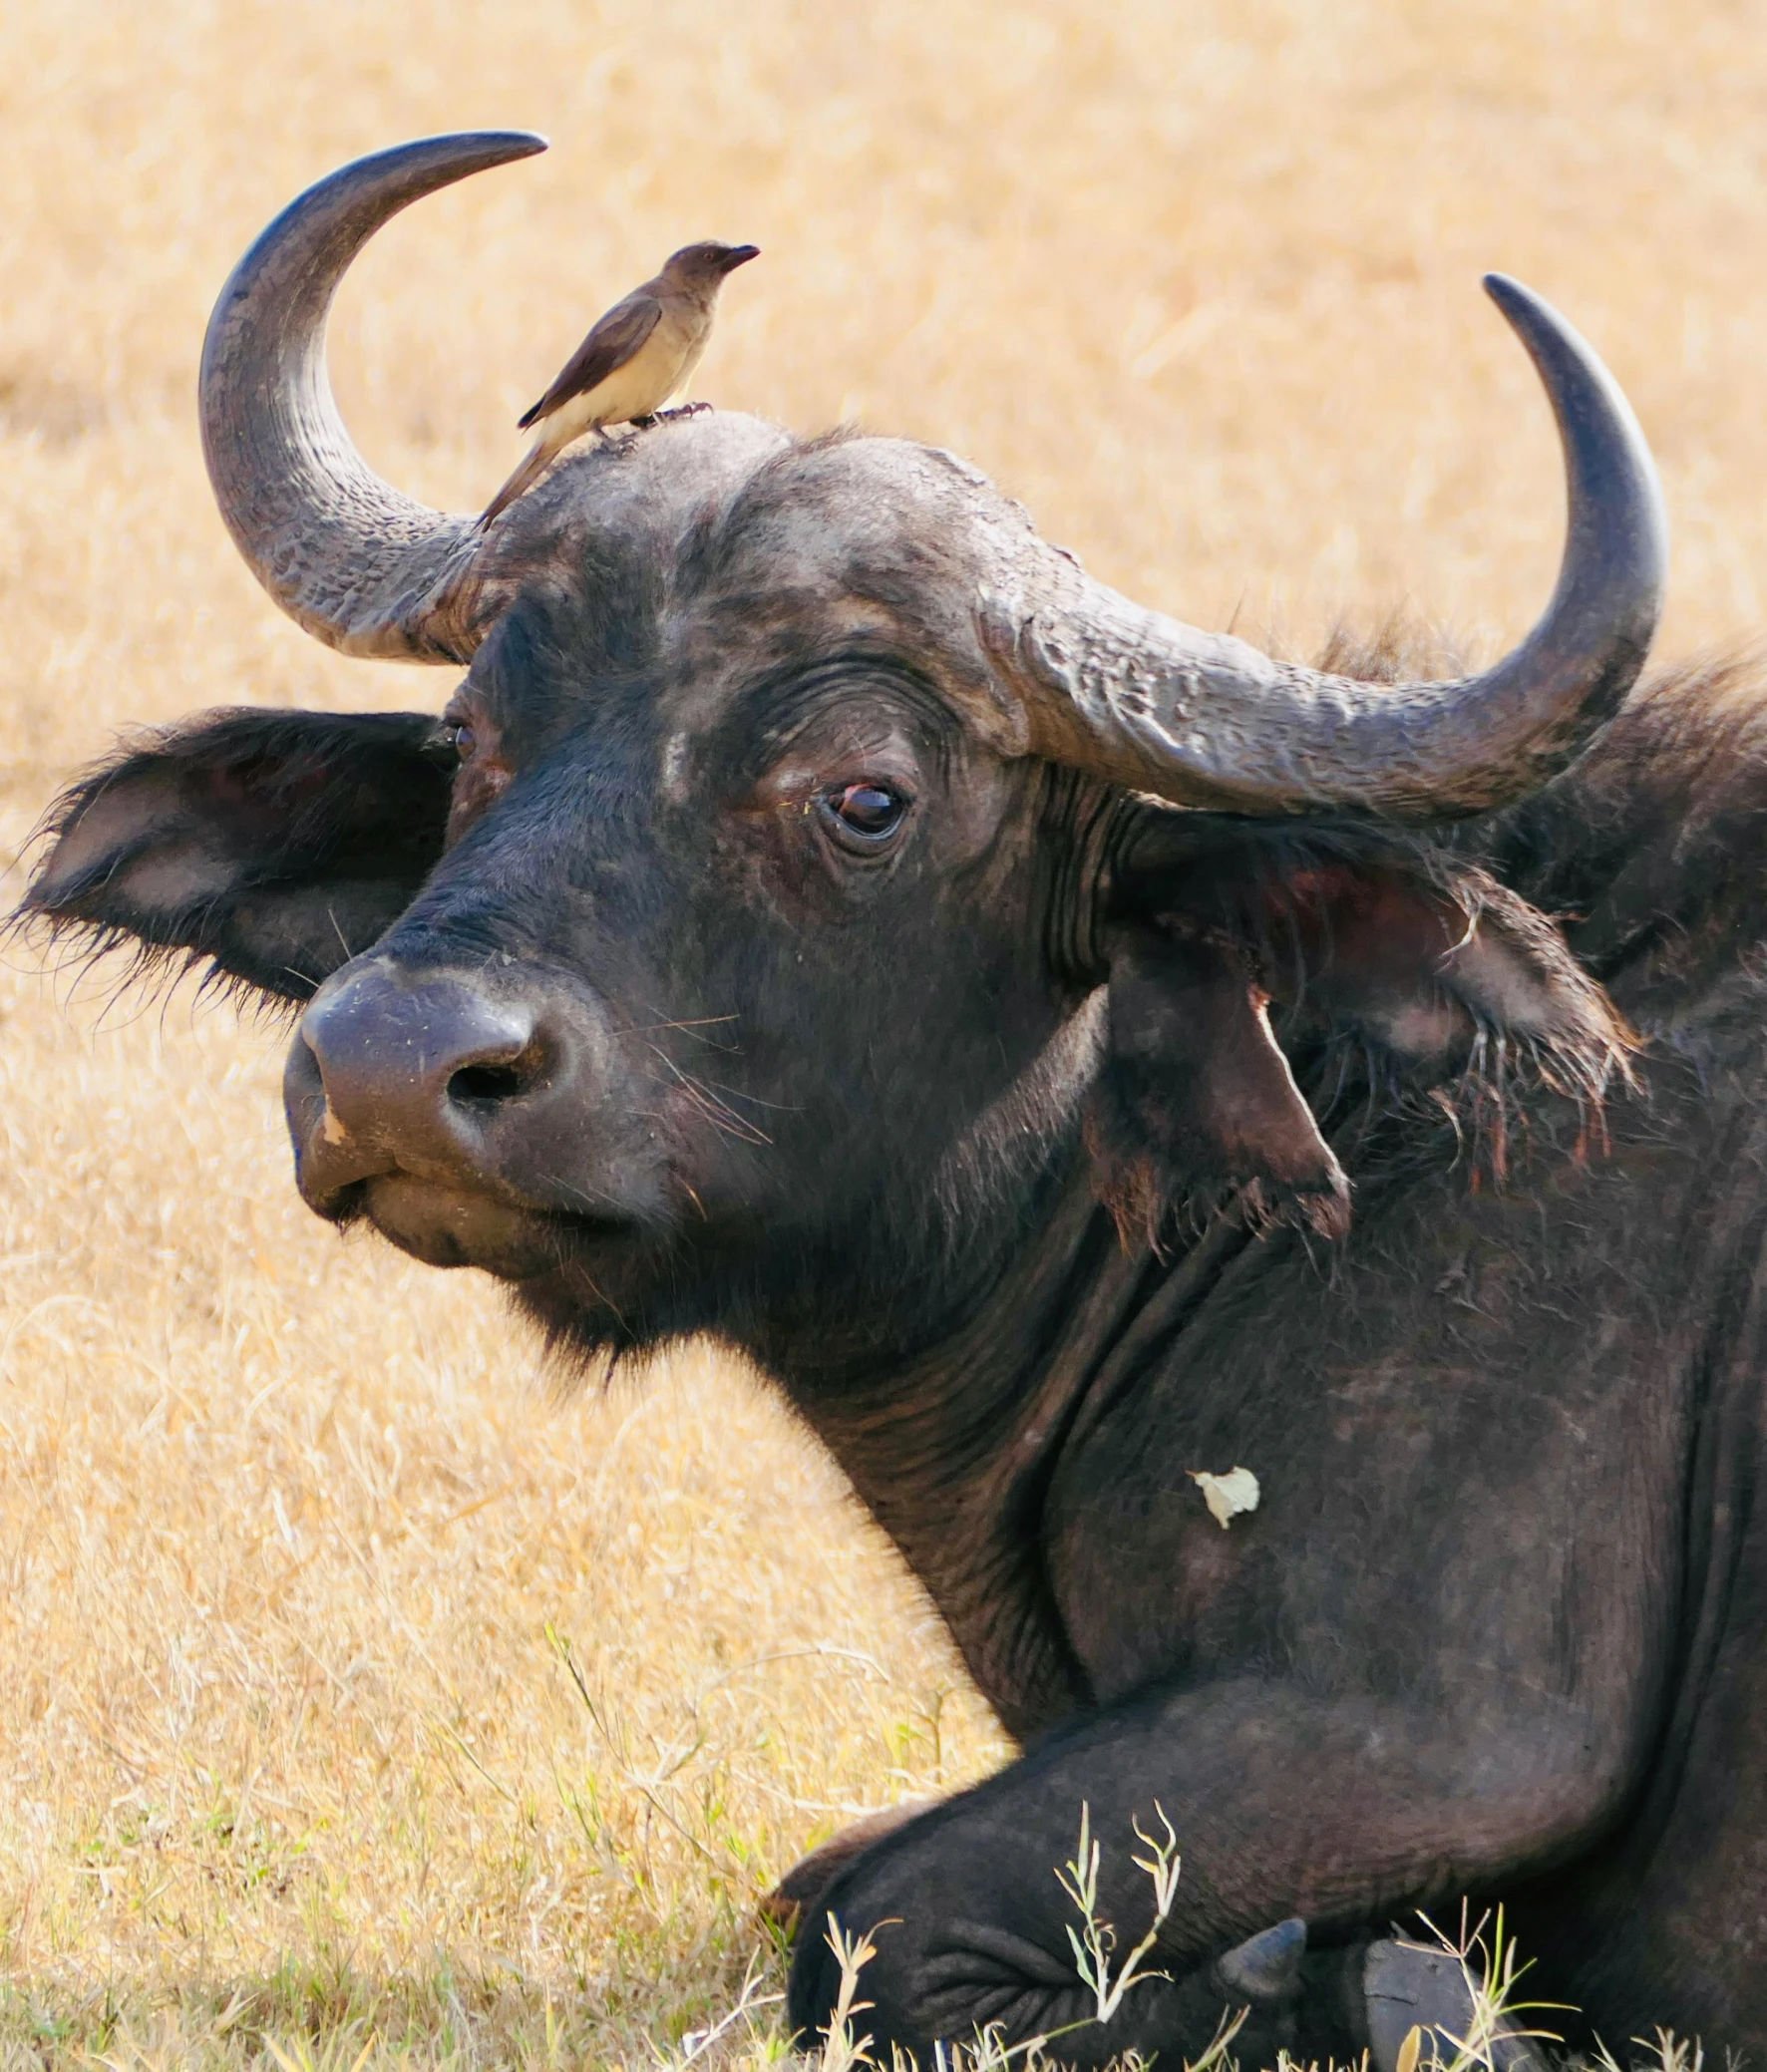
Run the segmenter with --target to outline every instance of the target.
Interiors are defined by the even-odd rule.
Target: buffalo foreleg
[[[1251,2008],[1234,2053],[1246,2063],[1285,2045],[1315,2056],[1367,2044],[1363,1953],[1370,1938],[1419,1907],[1442,1909],[1572,1856],[1611,1811],[1619,1769],[1593,1723],[1574,1708],[1520,1699],[1506,1714],[1493,1699],[1464,1717],[1372,1698],[1334,1699],[1286,1685],[1248,1679],[1187,1692],[1151,1694],[1060,1728],[1004,1772],[881,1838],[838,1873],[801,1923],[789,2005],[806,2036],[826,2025],[840,1980],[827,1932],[831,1913],[848,1934],[873,1931],[877,1952],[861,1979],[866,2025],[883,2049],[895,2042],[930,2063],[936,2042],[963,2042],[995,2023],[1012,2042],[1062,2029],[1052,2055],[1073,2065],[1097,2065],[1128,2049],[1196,2057],[1227,2007]],[[1137,1834],[1161,1836],[1169,1820],[1182,1853],[1182,1872],[1147,1967],[1163,1973],[1129,1989],[1106,2027],[1095,2024],[1097,1993],[1078,1976],[1069,1930],[1084,1927],[1056,1872],[1074,1854],[1083,1808],[1101,1852],[1095,1913],[1115,1931],[1111,1954],[1119,1966],[1152,1925],[1156,1899]],[[1263,1991],[1253,1990],[1264,1933],[1294,1918],[1306,1922],[1309,1949]]]
[[[762,1916],[782,1930],[795,1931],[806,1915],[817,1917],[825,1892],[853,1861],[881,1840],[923,1813],[931,1802],[920,1797],[861,1817],[798,1862],[760,1902]]]

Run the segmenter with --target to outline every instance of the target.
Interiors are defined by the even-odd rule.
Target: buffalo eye
[[[907,810],[908,799],[887,785],[866,780],[834,788],[823,796],[822,809],[834,833],[848,845],[861,850],[879,848],[896,833]]]
[[[478,744],[476,731],[470,723],[446,723],[442,729],[443,739],[454,751],[462,763],[469,761],[475,753]]]

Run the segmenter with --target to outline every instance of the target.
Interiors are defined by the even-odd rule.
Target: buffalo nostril
[[[520,1097],[530,1088],[535,1074],[515,1063],[473,1063],[455,1070],[448,1082],[447,1094],[450,1101],[461,1106],[492,1105]]]

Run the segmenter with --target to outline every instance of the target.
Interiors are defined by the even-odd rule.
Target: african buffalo
[[[1546,383],[1566,448],[1570,532],[1557,593],[1524,645],[1480,676],[1396,685],[1288,665],[1143,609],[1092,580],[968,466],[935,449],[845,433],[804,442],[741,415],[681,416],[571,461],[484,536],[376,479],[340,424],[323,369],[325,313],[349,259],[397,208],[538,142],[497,134],[433,140],[366,159],[314,186],[264,233],[221,294],[202,361],[201,420],[219,506],[250,568],[307,630],[349,653],[467,667],[442,719],[232,710],[118,753],[61,799],[25,909],[79,940],[199,961],[256,993],[305,1004],[286,1070],[300,1191],[337,1223],[365,1218],[420,1259],[497,1273],[567,1360],[709,1332],[753,1356],[827,1445],[928,1590],[1023,1757],[982,1786],[801,1866],[786,1898],[879,1935],[866,2026],[919,2052],[992,2021],[1019,2038],[1084,2014],[1054,1873],[1086,1807],[1105,1849],[1101,1903],[1129,1942],[1150,1918],[1131,1827],[1170,1816],[1184,1861],[1154,1979],[1061,2055],[1201,2048],[1229,1991],[1254,2006],[1238,2050],[1393,2048],[1388,1924],[1415,1908],[1504,1899],[1549,1997],[1577,2002],[1612,2041],[1656,2020],[1740,2046],[1767,2041],[1767,1774],[1753,1724],[1767,1703],[1767,1524],[1751,1512],[1763,1411],[1767,724],[1759,671],[1709,668],[1634,689],[1658,615],[1665,541],[1651,463],[1624,402],[1586,344],[1522,287],[1488,284]],[[789,2005],[807,2030],[832,2004],[831,1952],[802,1934]],[[1222,1530],[1190,1470],[1255,1473],[1262,1505]]]

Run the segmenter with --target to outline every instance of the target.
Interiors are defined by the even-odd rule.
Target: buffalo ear
[[[214,713],[158,734],[91,771],[57,800],[44,824],[50,844],[16,916],[83,938],[94,951],[131,942],[149,958],[182,956],[275,998],[302,1001],[334,970],[377,939],[408,905],[442,854],[455,758],[441,749],[435,718],[420,714],[335,715],[247,710]]]
[[[1475,1152],[1502,1179],[1511,1092],[1532,1080],[1555,1089],[1596,1116],[1608,1083],[1626,1077],[1632,1038],[1601,989],[1577,963],[1556,926],[1481,868],[1381,830],[1291,832],[1167,813],[1150,820],[1119,877],[1101,949],[1108,970],[1109,1038],[1091,1115],[1104,1195],[1123,1226],[1157,1227],[1174,1206],[1207,1210],[1234,1198],[1253,1224],[1297,1223],[1334,1237],[1348,1229],[1348,1183],[1276,1041],[1346,1084],[1363,1069],[1370,1081],[1369,1113],[1425,1095],[1432,1109],[1472,1128]]]
[[[1200,1213],[1231,1201],[1255,1227],[1298,1223],[1334,1239],[1349,1227],[1349,1187],[1270,1030],[1266,995],[1244,956],[1227,939],[1174,926],[1122,924],[1109,935],[1108,1034],[1089,1114],[1089,1137],[1103,1196],[1127,1241],[1139,1227],[1154,1243],[1170,1209],[1180,1205]]]
[[[1482,869],[1442,856],[1383,861],[1334,859],[1293,867],[1254,891],[1241,923],[1260,943],[1259,963],[1293,1030],[1354,1038],[1400,1073],[1452,1075],[1464,1068],[1479,1041],[1499,1040],[1550,1077],[1594,1094],[1632,1049],[1632,1038],[1599,985],[1581,968],[1554,923]]]

